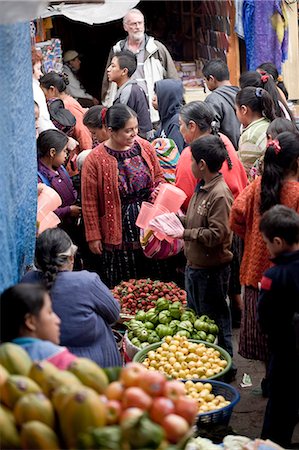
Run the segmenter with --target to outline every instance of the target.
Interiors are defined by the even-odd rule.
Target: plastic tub
[[[46,217],[48,213],[57,209],[62,203],[62,201],[59,195],[55,190],[48,186],[44,184],[43,186],[43,190],[42,191],[38,197],[37,208],[37,220],[40,222]]]
[[[51,228],[55,228],[60,222],[60,220],[57,215],[53,212],[49,212],[43,219],[39,224],[38,230],[38,234],[42,233],[45,230]]]
[[[180,208],[184,202],[187,197],[184,191],[170,184],[165,184],[161,185],[159,192],[154,204],[155,206],[158,205],[168,209],[167,211],[177,213]]]

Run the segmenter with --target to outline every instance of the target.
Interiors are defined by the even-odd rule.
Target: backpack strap
[[[51,187],[51,183],[49,179],[44,176],[39,170],[37,173],[39,178],[41,179],[42,183],[43,183],[48,186]]]
[[[68,178],[71,182],[71,178],[65,167],[62,165],[60,167],[61,169]]]

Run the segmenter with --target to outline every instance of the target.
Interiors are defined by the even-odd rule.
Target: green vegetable
[[[160,445],[165,435],[163,428],[159,425],[153,422],[148,418],[143,415],[140,417],[134,418],[123,421],[121,426],[122,432],[122,440],[123,448],[140,449],[157,449]],[[122,449],[122,446],[118,447]]]
[[[144,323],[146,329],[149,330],[153,330],[155,327],[153,323],[148,321]]]
[[[103,368],[103,369],[107,376],[109,380],[109,383],[119,380],[120,375],[121,367],[105,367],[107,368]]]
[[[207,337],[207,335],[205,331],[199,331],[198,334],[200,340],[206,341]]]
[[[131,341],[132,344],[137,347],[140,347],[141,343],[139,339],[136,337],[134,337]]]
[[[185,330],[179,330],[176,334],[176,335],[181,336],[187,336],[185,337],[190,338],[190,332],[189,332]]]
[[[206,342],[213,343],[214,343],[216,338],[215,337],[213,334],[208,334],[206,338]]]
[[[195,323],[196,317],[195,313],[191,310],[187,310],[183,312],[181,316],[181,321],[185,321],[187,320],[191,322],[193,325],[194,321]]]
[[[162,324],[169,324],[171,321],[172,319],[169,310],[164,310],[159,313],[159,322]]]
[[[180,326],[180,321],[178,320],[173,320],[169,323],[169,327],[173,330],[173,334],[175,334],[178,329],[179,324]]]
[[[154,331],[150,333],[148,339],[149,344],[151,344],[155,343],[160,342],[161,339],[160,338],[158,334]]]
[[[151,308],[146,314],[146,322],[150,322],[156,325],[160,322],[159,321],[158,315],[154,308]]]
[[[202,319],[197,319],[194,323],[194,328],[199,331],[209,332],[210,326],[207,322],[200,320]]]
[[[162,324],[159,324],[156,328],[156,330],[155,330],[159,337],[160,338],[162,338],[168,335],[171,335],[171,331],[170,327]]]
[[[144,342],[148,340],[148,331],[145,329],[141,329],[137,331],[136,337],[142,342]]]
[[[198,318],[203,321],[208,322],[210,321],[210,319],[207,315],[203,315]]]
[[[210,323],[209,326],[209,333],[213,335],[218,335],[219,331],[219,329],[217,325],[215,324]]]
[[[170,312],[172,318],[176,319],[180,319],[182,311],[182,304],[179,302],[175,302],[171,304],[170,304],[169,308],[169,312]]]
[[[146,317],[146,315],[145,311],[141,310],[140,310],[136,313],[135,320],[136,320],[144,322]]]
[[[128,335],[129,340],[132,340],[134,337],[134,332],[132,331],[130,331],[129,330]]]
[[[168,310],[170,305],[170,302],[163,297],[159,299],[158,299],[156,303],[156,308],[155,306],[156,311],[160,312],[164,310]]]
[[[140,346],[141,350],[142,349],[148,346],[149,344],[149,342],[142,342]]]
[[[192,333],[193,329],[193,325],[192,324],[189,320],[187,320],[180,322],[180,324],[178,325],[178,329],[181,330],[185,330],[189,332],[190,333]]]
[[[141,328],[144,328],[144,326],[143,322],[133,319],[132,320],[128,322],[127,326],[131,331],[135,331]]]
[[[96,447],[92,447],[97,449],[114,450],[118,450],[121,446],[121,430],[119,426],[107,426],[100,428],[95,428],[91,431]]]

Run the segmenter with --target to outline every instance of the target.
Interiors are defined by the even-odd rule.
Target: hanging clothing
[[[287,60],[288,48],[288,23],[286,7],[283,0],[270,0],[264,1],[244,0],[243,5],[243,23],[245,39],[247,68],[249,70],[254,70],[262,63],[269,60],[274,63],[280,74],[282,63]]]

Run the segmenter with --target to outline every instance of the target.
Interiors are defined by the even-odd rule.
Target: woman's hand
[[[101,255],[103,250],[102,245],[102,244],[101,240],[93,240],[95,241],[91,241],[88,243],[90,251],[95,254]]]
[[[71,205],[70,208],[70,215],[73,217],[77,217],[81,215],[82,208],[76,205]]]

